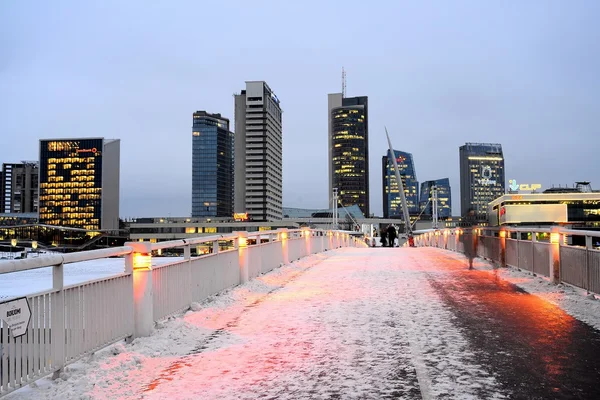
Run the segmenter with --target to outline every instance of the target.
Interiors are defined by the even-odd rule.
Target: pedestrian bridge
[[[417,248],[369,248],[345,232],[305,231],[271,232],[252,237],[242,233],[230,237],[212,238],[213,253],[200,257],[191,257],[191,248],[206,239],[153,244],[130,244],[124,248],[55,256],[47,262],[26,260],[0,264],[1,272],[21,270],[44,264],[54,266],[53,290],[28,297],[33,317],[26,334],[14,340],[2,324],[2,388],[4,395],[55,370],[66,379],[16,391],[7,397],[18,399],[46,397],[133,398],[213,398],[217,399],[294,398],[600,398],[597,380],[600,373],[600,359],[589,355],[600,354],[599,332],[536,295],[528,294],[501,279],[495,266],[479,257],[470,271],[465,255],[442,248],[455,243],[477,243],[473,249],[479,253],[487,231],[457,232],[469,236],[467,241],[442,232],[416,238]],[[116,253],[125,254],[123,274],[70,287],[60,286],[68,263]],[[157,266],[150,254],[176,245],[184,249],[183,259]],[[594,259],[597,250],[584,248],[587,257]],[[65,325],[64,331],[51,328]],[[564,272],[566,261],[558,269]]]

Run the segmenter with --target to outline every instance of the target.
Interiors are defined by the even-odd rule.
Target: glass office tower
[[[386,155],[382,157],[382,172],[383,194],[383,210],[384,218],[392,218],[402,216],[402,209],[401,198],[394,169],[393,161],[390,157],[389,149]],[[419,214],[418,183],[412,154],[405,152],[394,150],[394,153],[403,184],[406,199],[409,213],[411,216]]]
[[[229,120],[218,114],[210,114],[204,111],[198,111],[193,114],[192,141],[192,217],[233,217],[234,188],[234,134],[229,129]]]
[[[425,216],[432,216],[433,212],[433,198],[432,189],[435,185],[437,189],[438,207],[438,219],[444,219],[452,216],[451,195],[451,190],[449,180],[449,178],[444,178],[440,179],[426,181],[421,184],[419,205],[420,211]]]

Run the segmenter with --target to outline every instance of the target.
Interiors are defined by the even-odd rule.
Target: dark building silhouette
[[[328,126],[329,162],[329,204],[332,205],[334,188],[338,189],[339,203],[344,206],[358,205],[365,216],[370,216],[369,195],[369,165],[368,142],[368,96],[346,98],[340,93],[328,95]]]

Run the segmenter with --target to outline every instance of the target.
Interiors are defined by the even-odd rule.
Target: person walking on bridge
[[[387,229],[387,233],[388,237],[389,247],[395,247],[395,240],[397,236],[396,230],[394,226],[390,224]]]
[[[382,246],[382,247],[386,247],[387,243],[387,233],[386,229],[381,229],[380,232],[380,242]]]

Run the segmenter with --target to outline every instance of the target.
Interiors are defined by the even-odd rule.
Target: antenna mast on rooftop
[[[345,98],[346,94],[346,73],[343,67],[342,68],[342,98]]]

